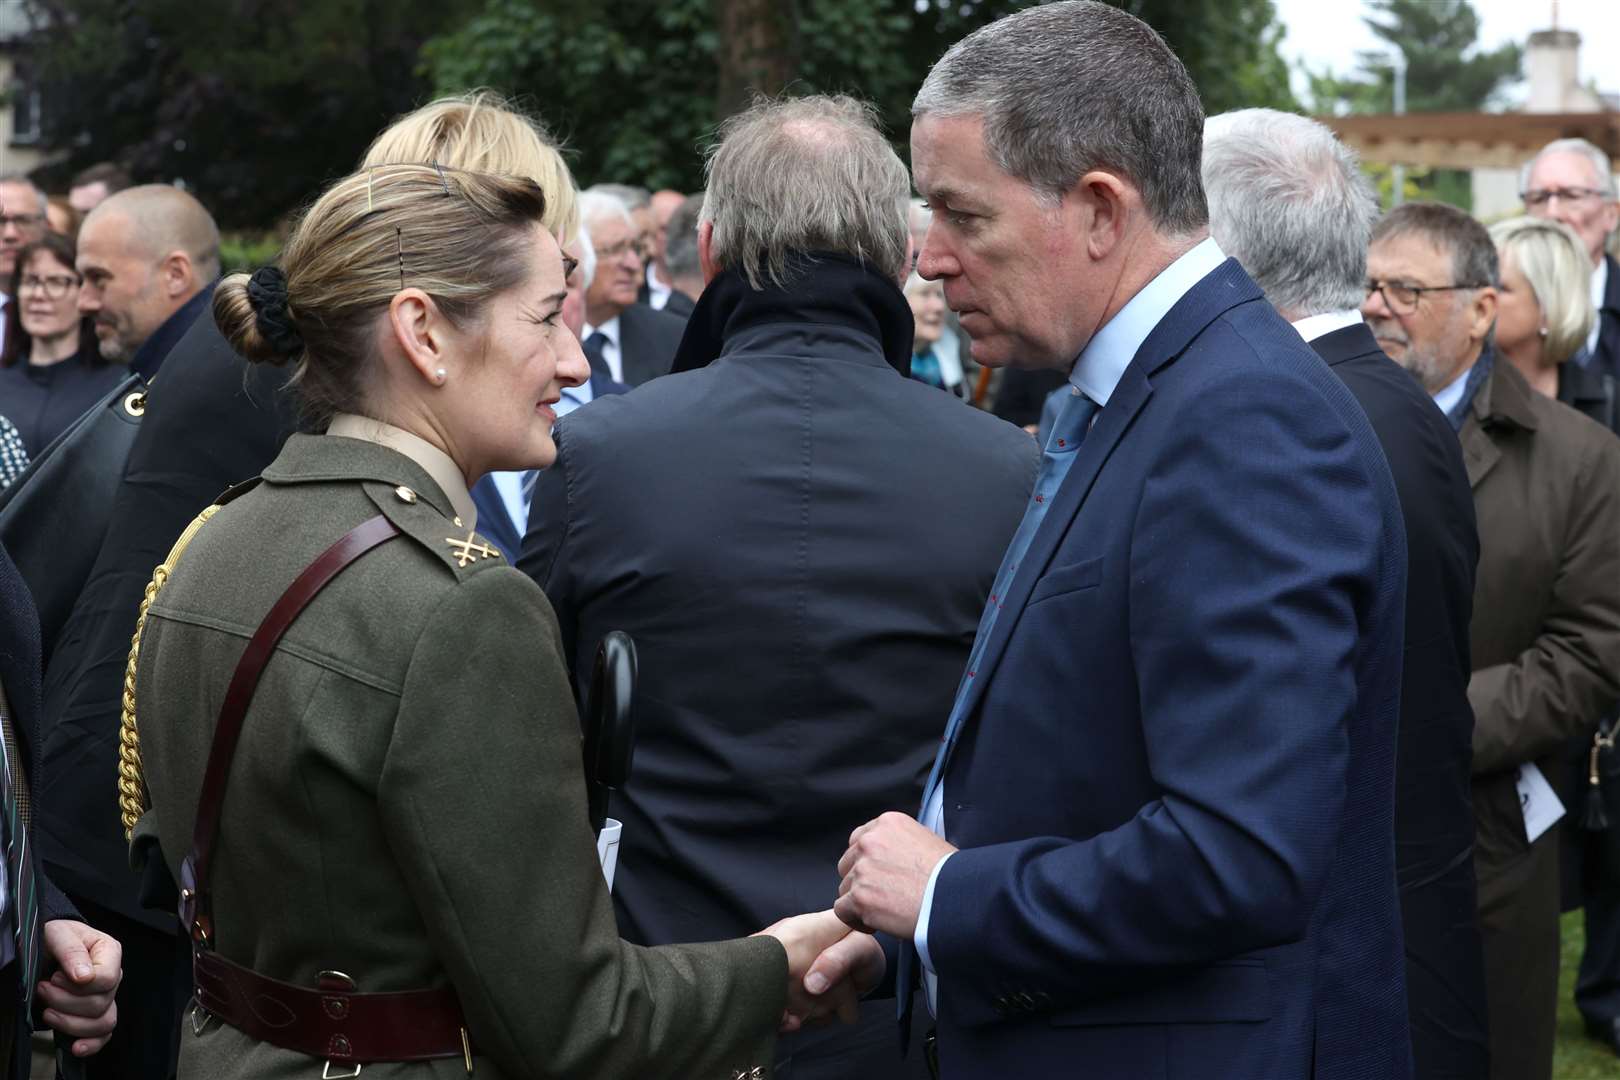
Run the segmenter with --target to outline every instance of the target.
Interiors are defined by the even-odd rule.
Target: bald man
[[[109,362],[124,363],[147,379],[153,377],[167,354],[200,314],[219,274],[219,234],[211,215],[193,196],[171,185],[142,185],[114,194],[98,205],[84,221],[78,237],[77,268],[83,280],[78,302],[80,313],[93,319],[101,353]]]

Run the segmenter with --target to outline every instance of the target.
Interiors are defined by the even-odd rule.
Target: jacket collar
[[[1490,373],[1474,395],[1470,408],[1471,414],[1481,427],[1487,429],[1500,425],[1512,426],[1531,431],[1536,430],[1538,423],[1532,399],[1533,391],[1525,380],[1510,363],[1494,363]]]
[[[427,469],[397,448],[373,440],[329,434],[319,435],[295,434],[290,436],[281,453],[262,474],[266,482],[280,484],[368,480],[409,488],[447,519],[461,518],[464,528],[475,528],[475,518],[466,516]],[[468,513],[475,514],[475,508],[463,482],[461,496],[466,499]]]
[[[1313,339],[1308,343],[1329,366],[1335,366],[1355,358],[1368,355],[1384,355],[1373,333],[1363,322],[1323,334]]]
[[[172,313],[147,339],[137,350],[129,363],[129,369],[150,383],[171,350],[188,331],[211,300],[218,278],[208,284]]]
[[[710,281],[691,314],[671,371],[677,373],[704,367],[716,358],[757,340],[756,331],[804,325],[827,330],[836,338],[839,331],[853,332],[879,346],[888,364],[903,376],[910,373],[915,323],[910,307],[896,282],[848,256],[822,252],[790,254],[784,286],[767,281],[756,291],[738,266],[727,269]]]

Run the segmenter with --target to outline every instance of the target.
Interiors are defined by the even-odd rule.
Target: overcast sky
[[[1381,47],[1382,41],[1369,31],[1361,18],[1368,8],[1362,0],[1274,0],[1279,17],[1288,32],[1281,45],[1284,56],[1292,63],[1304,62],[1314,70],[1329,69],[1342,76],[1356,69],[1357,51]],[[1620,92],[1620,66],[1607,59],[1620,54],[1620,0],[1557,0],[1558,26],[1580,32],[1582,39],[1580,71],[1583,83],[1594,78],[1600,91]],[[1553,0],[1473,0],[1481,19],[1480,46],[1489,48],[1510,40],[1524,44],[1531,32],[1552,26]],[[1523,84],[1516,93],[1522,98]]]

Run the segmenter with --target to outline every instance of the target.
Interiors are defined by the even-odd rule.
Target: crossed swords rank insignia
[[[457,565],[462,568],[482,558],[499,557],[501,553],[496,549],[478,540],[475,532],[470,531],[465,539],[446,537],[445,542],[451,547],[453,556],[457,561]]]

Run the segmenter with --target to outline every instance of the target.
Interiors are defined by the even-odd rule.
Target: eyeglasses
[[[52,275],[42,276],[29,274],[22,277],[19,284],[19,294],[28,291],[41,291],[49,300],[60,300],[66,297],[70,291],[77,288],[81,280],[75,276],[65,275]]]
[[[1466,283],[1437,286],[1419,286],[1396,282],[1368,281],[1365,286],[1368,297],[1377,292],[1388,307],[1397,314],[1412,314],[1425,293],[1479,289],[1487,286],[1476,283]]]
[[[596,248],[595,253],[599,262],[607,262],[618,258],[629,252],[636,254],[639,260],[641,256],[641,251],[637,241],[633,238],[621,241],[615,244]]]
[[[46,219],[44,214],[8,214],[0,213],[0,232],[9,227],[15,227],[20,231],[31,226],[44,223]]]
[[[1609,197],[1611,193],[1601,190],[1575,187],[1567,188],[1535,189],[1521,194],[1521,199],[1528,208],[1541,208],[1555,198],[1564,203],[1572,203],[1584,201],[1588,199]]]

